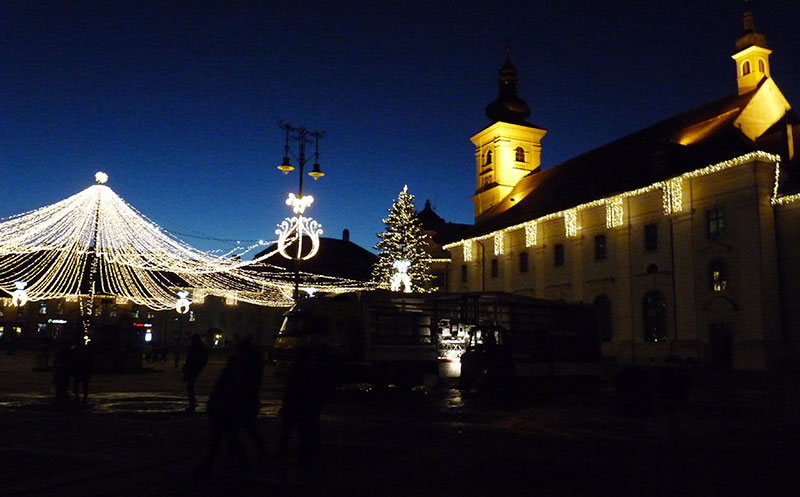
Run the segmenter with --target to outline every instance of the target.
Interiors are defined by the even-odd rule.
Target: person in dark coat
[[[323,404],[333,386],[333,373],[327,347],[320,341],[312,340],[310,344],[300,346],[296,349],[294,359],[290,367],[283,403],[280,410],[281,428],[278,449],[279,464],[285,465],[289,442],[294,431],[299,435],[299,452],[298,463],[307,471],[320,463],[320,418]]]
[[[55,386],[55,401],[56,405],[61,405],[65,401],[69,399],[69,384],[71,375],[72,353],[72,349],[68,343],[62,343],[57,349],[53,365],[53,383]]]
[[[208,401],[207,413],[209,417],[209,450],[197,472],[202,475],[211,472],[215,460],[218,455],[222,438],[227,439],[230,454],[238,459],[240,472],[246,472],[249,468],[249,458],[239,435],[243,428],[255,444],[258,454],[260,465],[264,462],[266,452],[264,442],[256,426],[256,420],[260,405],[259,395],[263,374],[264,360],[259,348],[251,342],[253,338],[249,336],[236,344],[234,351],[216,380]]]
[[[196,408],[196,404],[195,383],[199,375],[207,363],[208,359],[208,349],[201,339],[199,334],[192,334],[191,341],[187,353],[186,361],[182,369],[183,375],[183,381],[186,382],[189,405],[186,410],[188,412],[194,412]]]
[[[78,346],[72,351],[71,362],[71,374],[73,381],[73,393],[76,399],[79,397],[79,388],[82,402],[86,404],[88,396],[88,385],[93,369],[93,346],[91,341]]]

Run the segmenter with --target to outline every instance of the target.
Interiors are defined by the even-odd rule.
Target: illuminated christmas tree
[[[427,250],[429,239],[414,208],[414,196],[410,194],[406,185],[388,211],[389,217],[383,220],[386,227],[385,231],[377,234],[380,241],[373,247],[378,250],[378,260],[373,267],[373,280],[381,286],[390,286],[395,290],[408,288],[404,283],[410,279],[410,290],[416,292],[430,290],[429,285],[433,278],[430,272],[430,256]]]

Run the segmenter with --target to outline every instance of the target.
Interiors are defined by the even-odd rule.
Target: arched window
[[[742,65],[742,76],[744,76],[750,73],[751,72],[751,68],[750,61],[745,61]]]
[[[492,164],[492,151],[490,150],[489,149],[486,153],[485,157],[485,161],[484,165],[487,166]]]
[[[714,259],[709,265],[710,289],[716,292],[724,291],[727,288],[728,272],[727,264],[722,259]]]
[[[515,152],[516,154],[514,159],[518,162],[525,162],[525,153],[523,148],[521,147],[517,147]]]
[[[765,73],[765,63],[763,59],[759,59],[758,62],[758,71],[761,73]]]
[[[610,342],[613,334],[612,320],[611,303],[609,298],[604,295],[600,295],[594,301],[594,305],[597,317],[597,328],[600,339],[604,342]]]
[[[666,339],[666,307],[664,299],[660,292],[656,291],[651,291],[646,294],[643,300],[643,311],[644,341],[657,342]]]

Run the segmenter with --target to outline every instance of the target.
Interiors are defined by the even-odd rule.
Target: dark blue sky
[[[451,222],[471,222],[474,187],[474,149],[468,138],[489,123],[483,109],[497,94],[496,76],[510,42],[520,78],[518,91],[531,107],[530,121],[547,129],[541,157],[545,168],[679,112],[735,92],[734,41],[741,31],[742,2],[729,0],[652,2],[417,1],[265,2],[191,2],[51,2],[0,0],[0,165],[4,186],[0,200],[0,218],[56,202],[91,185],[97,169],[109,173],[109,187],[168,231],[227,239],[274,239],[275,226],[291,212],[282,202],[297,186],[297,170],[284,177],[276,168],[284,152],[279,120],[326,131],[319,158],[326,176],[315,183],[307,177],[304,190],[317,200],[307,213],[321,222],[327,236],[339,237],[346,227],[356,243],[371,249],[392,201],[407,183],[420,209],[429,198],[440,215]],[[757,23],[773,50],[771,74],[790,102],[800,106],[800,3],[795,0],[753,0]],[[184,236],[184,241],[203,249],[229,247],[228,243]]]

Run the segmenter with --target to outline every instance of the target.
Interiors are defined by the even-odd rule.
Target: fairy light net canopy
[[[156,225],[106,186],[107,176],[103,173],[97,173],[96,184],[62,201],[31,211],[0,220],[0,289],[11,296],[17,282],[26,282],[27,298],[33,301],[56,298],[76,298],[90,294],[114,295],[155,310],[175,308],[177,290],[188,289],[197,294],[220,296],[258,305],[283,307],[291,305],[292,285],[290,276],[282,269],[264,263],[274,252],[263,254],[254,260],[244,261],[239,257],[216,256],[193,248]],[[317,275],[307,275],[318,291],[337,292],[358,289],[359,282]]]

